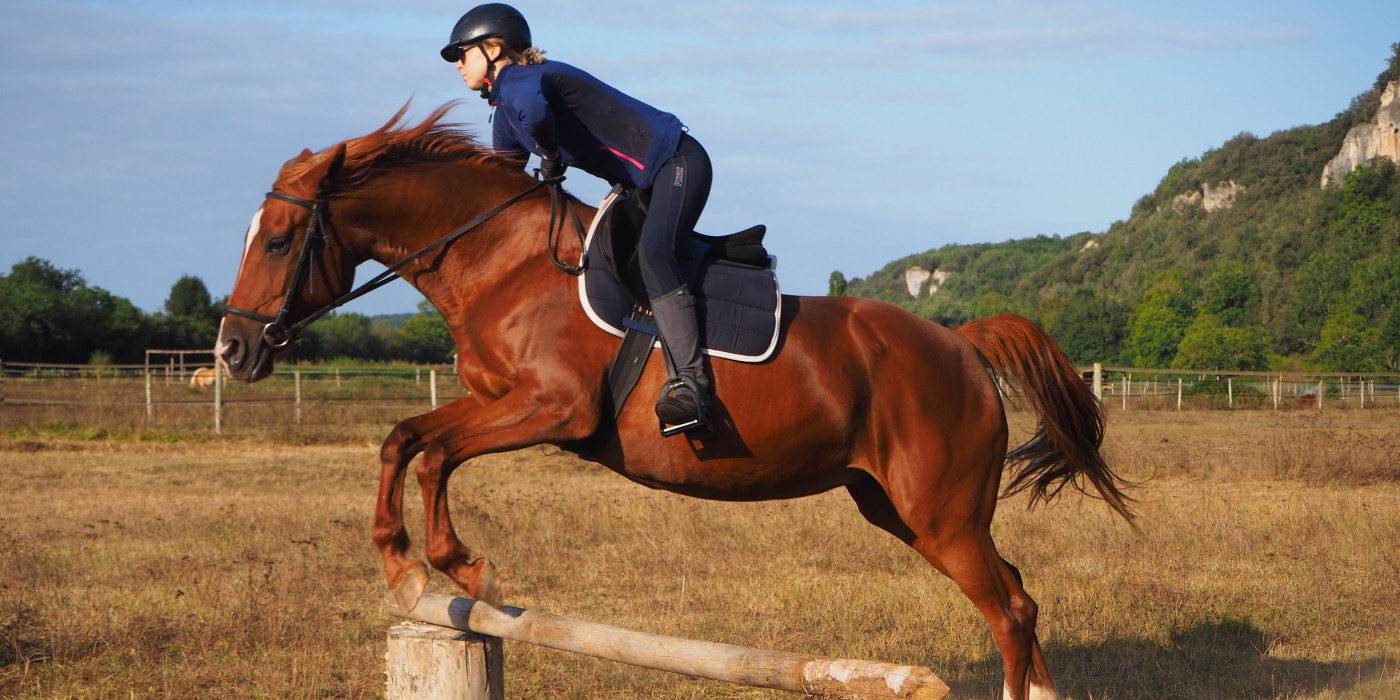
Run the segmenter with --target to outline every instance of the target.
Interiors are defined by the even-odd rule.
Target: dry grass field
[[[384,423],[357,427],[351,439],[244,434],[221,438],[25,427],[0,432],[0,698],[222,697],[357,698],[383,695],[384,631],[396,622],[382,611],[379,561],[367,538]],[[1138,485],[1141,531],[1128,527],[1101,503],[1072,492],[1053,505],[1028,509],[1021,498],[1002,502],[994,530],[1004,554],[1020,567],[1041,607],[1041,638],[1061,693],[1071,698],[1397,698],[1400,689],[1400,411],[1379,410],[1111,413],[1107,451],[1113,463]],[[801,501],[745,505],[704,502],[648,490],[568,456],[532,450],[481,459],[458,470],[452,496],[458,530],[499,565],[509,603],[654,632],[762,647],[932,666],[962,698],[1000,698],[1000,663],[985,623],[954,586],[893,539],[864,523],[843,491]],[[507,695],[513,698],[778,698],[790,695],[701,681],[507,643]],[[439,574],[433,590],[451,592]]]

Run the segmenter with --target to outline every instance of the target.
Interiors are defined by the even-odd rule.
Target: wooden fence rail
[[[492,659],[491,636],[689,676],[804,694],[816,698],[862,700],[902,699],[933,700],[946,696],[950,689],[928,668],[767,650],[644,633],[568,617],[507,606],[500,609],[469,599],[425,592],[413,611],[403,612],[391,603],[385,604],[393,615],[443,628],[489,636],[452,635],[416,626],[412,629],[395,628],[389,632],[388,688],[390,700],[433,697],[454,697],[472,700],[498,700],[502,698],[499,655]],[[445,681],[456,687],[441,687]]]
[[[275,413],[279,424],[295,430],[343,424],[348,410],[369,420],[397,419],[437,407],[466,394],[450,370],[439,366],[296,366],[280,369],[266,381],[253,386],[229,381],[220,365],[188,363],[182,366],[150,365],[63,365],[0,362],[0,429],[53,423],[116,430],[140,429],[209,430],[213,431],[263,429]]]

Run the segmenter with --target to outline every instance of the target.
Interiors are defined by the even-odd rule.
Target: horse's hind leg
[[[903,521],[882,487],[874,477],[867,477],[846,486],[862,515],[867,521],[888,532],[906,544],[912,546],[917,536]]]
[[[1028,631],[1031,639],[1031,675],[1030,692],[1033,700],[1046,700],[1058,697],[1053,684],[1050,678],[1036,633],[1038,606],[1025,590],[1020,572],[1014,565],[1002,558],[1001,560],[1005,585],[1009,592],[1012,612]]]
[[[1002,656],[1005,676],[1004,695],[1010,700],[1032,700],[1030,669],[1032,657],[1033,629],[1029,629],[1015,613],[1001,560],[987,530],[979,527],[970,527],[938,537],[919,537],[913,545],[929,562],[954,581],[987,620]]]
[[[999,556],[987,528],[977,524],[978,518],[948,519],[962,525],[961,529],[946,531],[932,522],[915,529],[907,524],[880,484],[872,477],[847,486],[865,519],[911,546],[940,571],[953,580],[986,618],[1003,657],[1007,697],[1017,700],[1047,700],[1056,697],[1035,637],[1036,606],[1021,586],[1019,573]]]

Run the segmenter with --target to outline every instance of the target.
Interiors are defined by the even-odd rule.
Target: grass
[[[383,695],[384,634],[394,620],[382,612],[379,558],[367,541],[382,427],[357,429],[349,440],[206,436],[194,441],[50,426],[9,430],[0,447],[0,698],[177,697],[357,698]],[[1400,414],[1393,410],[1113,413],[1106,448],[1112,462],[1138,485],[1142,528],[1135,532],[1097,501],[1072,493],[1049,507],[1027,508],[1019,497],[1002,502],[994,531],[1004,555],[1019,566],[1041,607],[1041,634],[1051,671],[1065,696],[1076,698],[1400,698],[1400,623],[1392,611],[1400,593]],[[930,665],[963,698],[1000,698],[1000,663],[985,622],[954,586],[893,539],[864,523],[844,493],[763,505],[711,503],[640,488],[597,466],[536,449],[482,458],[457,471],[451,500],[459,533],[498,564],[509,603],[657,633],[820,654]],[[696,680],[508,642],[507,695],[516,698],[785,698],[791,695]],[[411,533],[420,534],[420,507],[413,497]],[[452,592],[445,577],[435,574],[431,590]]]

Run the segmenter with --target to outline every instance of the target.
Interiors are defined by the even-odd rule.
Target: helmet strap
[[[486,62],[486,70],[482,86],[479,91],[482,99],[489,100],[493,86],[496,70],[496,66],[487,52],[483,43],[478,43],[474,46],[480,50]]]

